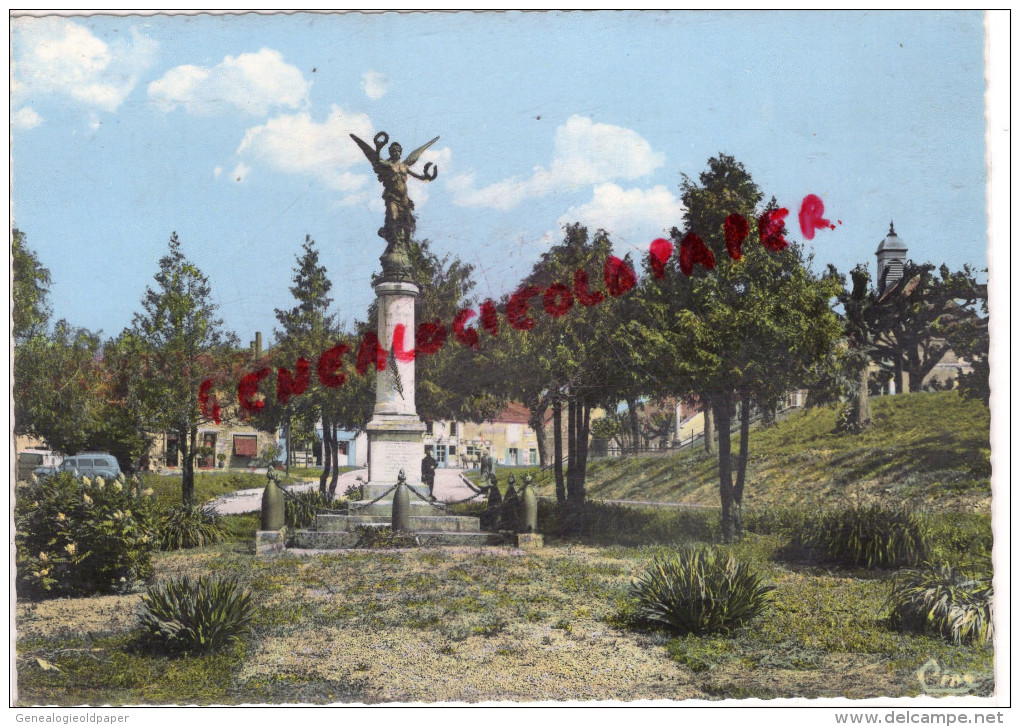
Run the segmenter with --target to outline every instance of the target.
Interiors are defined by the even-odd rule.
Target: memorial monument
[[[409,351],[415,347],[415,302],[420,292],[413,280],[409,252],[415,230],[414,206],[408,195],[407,176],[427,182],[437,179],[438,168],[427,162],[420,174],[412,168],[439,136],[418,148],[402,159],[402,146],[395,142],[390,144],[385,159],[382,151],[389,141],[387,132],[378,132],[370,143],[350,134],[366,156],[383,187],[385,210],[384,224],[377,233],[388,243],[381,257],[382,273],[373,283],[377,298],[377,333],[380,345],[388,351],[385,370],[375,372],[376,397],[373,415],[366,428],[369,441],[369,471],[363,501],[350,503],[350,514],[318,514],[315,531],[298,531],[291,540],[299,547],[353,547],[362,542],[367,530],[391,528],[404,530],[420,544],[481,544],[502,542],[498,534],[480,532],[479,518],[451,515],[430,501],[430,490],[422,481],[423,434],[426,428],[417,413],[415,403],[415,360],[394,355],[394,336],[403,330],[402,350]],[[394,517],[395,497],[399,517]]]

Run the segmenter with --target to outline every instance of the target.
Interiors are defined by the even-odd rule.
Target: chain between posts
[[[368,507],[382,500],[389,494],[395,491],[399,485],[399,483],[394,485],[376,498],[368,503],[352,502],[348,502],[348,508],[355,508],[359,509]]]
[[[480,491],[476,494],[462,500],[450,502],[449,503],[440,501],[433,498],[427,498],[409,486],[409,490],[417,497],[427,503],[448,511],[451,505],[461,504],[473,500],[479,495],[484,494]]]

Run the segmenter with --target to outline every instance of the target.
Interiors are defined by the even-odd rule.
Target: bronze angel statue
[[[426,182],[436,180],[439,170],[431,163],[426,163],[421,174],[411,169],[425,151],[438,140],[438,136],[411,152],[405,160],[401,160],[402,146],[395,142],[390,145],[388,159],[383,159],[380,153],[389,140],[387,132],[380,132],[373,137],[374,148],[354,134],[349,134],[366,155],[383,187],[383,198],[385,206],[385,222],[378,234],[389,242],[387,252],[391,252],[394,247],[406,244],[411,240],[414,232],[413,202],[408,198],[407,175]]]

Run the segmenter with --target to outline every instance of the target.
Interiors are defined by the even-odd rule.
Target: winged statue
[[[401,159],[403,149],[397,141],[389,145],[388,158],[382,158],[382,150],[389,141],[387,132],[379,132],[373,139],[374,147],[353,134],[349,134],[369,160],[377,177],[383,186],[383,198],[385,206],[385,223],[378,233],[389,243],[383,259],[385,269],[387,256],[396,253],[412,239],[415,225],[413,212],[414,206],[408,195],[407,180],[408,176],[427,182],[435,180],[439,170],[430,162],[425,164],[421,174],[411,168],[420,158],[422,154],[438,140],[438,136],[411,152],[405,159]]]

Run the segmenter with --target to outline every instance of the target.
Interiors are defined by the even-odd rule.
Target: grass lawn
[[[834,433],[835,411],[830,406],[799,411],[777,425],[751,431],[745,507],[812,506],[873,502],[943,510],[991,512],[989,410],[982,403],[965,399],[955,391],[878,397],[872,399],[873,425],[860,435]],[[590,498],[677,502],[719,506],[717,458],[699,449],[672,455],[598,459],[589,461],[587,491]],[[551,470],[536,474],[539,495],[555,495]]]
[[[525,552],[509,548],[463,548],[301,555],[259,561],[242,542],[156,555],[156,578],[207,573],[237,577],[254,593],[259,609],[256,626],[244,644],[220,655],[171,658],[147,653],[134,647],[132,633],[138,594],[17,604],[19,704],[158,704],[597,700],[913,696],[922,692],[916,671],[934,658],[942,670],[972,675],[972,694],[989,694],[992,688],[992,645],[957,647],[932,637],[894,632],[885,623],[891,572],[796,566],[772,558],[781,541],[775,535],[752,535],[731,549],[766,572],[776,591],[766,614],[728,636],[682,636],[627,627],[622,617],[628,585],[666,545],[600,547],[558,540],[541,550]],[[233,526],[240,533],[255,530],[256,517],[242,515]]]
[[[261,488],[266,485],[266,477],[263,472],[257,473],[222,471],[195,471],[195,499],[199,504],[238,490]],[[154,491],[154,496],[159,506],[175,506],[181,504],[181,474],[162,475],[151,473],[141,474],[142,487],[151,487]],[[291,484],[301,481],[304,477],[294,474],[293,470],[290,478],[281,478],[282,484]]]
[[[750,534],[730,548],[736,557],[751,562],[775,588],[766,613],[727,635],[694,636],[629,626],[628,586],[654,559],[682,542],[718,542],[718,512],[708,509],[641,509],[599,505],[588,508],[585,528],[571,539],[559,539],[551,503],[540,502],[539,529],[548,535],[545,549],[527,551],[498,547],[289,554],[277,559],[256,559],[252,552],[258,513],[223,518],[235,541],[190,551],[155,554],[156,580],[182,574],[236,576],[252,593],[259,612],[246,641],[221,654],[172,658],[138,649],[133,635],[139,594],[17,603],[18,705],[186,704],[697,699],[803,697],[905,697],[924,693],[918,671],[935,663],[941,672],[962,675],[969,694],[986,696],[993,691],[993,645],[954,646],[935,637],[894,631],[887,623],[892,571],[819,567],[778,557],[785,548],[784,525],[854,501],[911,507],[920,513],[935,560],[959,563],[990,553],[988,409],[949,392],[873,399],[875,425],[863,435],[834,435],[834,411],[814,408],[752,435],[745,519]],[[680,501],[717,505],[716,465],[699,451],[670,456],[593,462],[588,493],[595,498]],[[260,475],[200,474],[195,483],[200,500],[265,482]],[[172,504],[180,500],[179,478],[165,478],[150,485]],[[539,486],[553,493],[548,471]]]
[[[293,478],[300,478],[305,479],[314,478],[318,479],[321,475],[322,469],[314,467],[302,467],[292,466],[290,469],[290,476]],[[360,468],[347,466],[339,467],[339,473],[341,474],[352,471]]]

